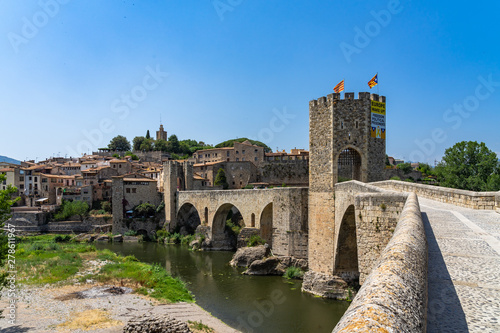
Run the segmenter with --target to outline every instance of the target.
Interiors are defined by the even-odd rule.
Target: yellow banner
[[[371,101],[371,137],[376,138],[384,139],[385,141],[386,135],[385,121],[386,109],[386,103],[375,101]]]

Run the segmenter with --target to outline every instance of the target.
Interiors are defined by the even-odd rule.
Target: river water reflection
[[[241,274],[242,270],[228,266],[233,253],[229,252],[193,252],[182,246],[174,245],[161,245],[153,243],[108,243],[96,245],[100,249],[107,248],[122,255],[133,255],[141,261],[152,263],[157,263],[165,267],[172,275],[180,278],[187,283],[188,289],[195,295],[196,303],[229,325],[244,332],[320,332],[331,332],[335,325],[349,306],[349,302],[327,300],[301,293],[301,281],[295,280],[290,281],[278,276],[247,276]]]

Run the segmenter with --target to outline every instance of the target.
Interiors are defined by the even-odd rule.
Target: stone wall
[[[356,165],[351,166],[351,177],[364,182],[382,180],[385,163],[385,139],[371,137],[371,101],[385,102],[385,97],[360,91],[358,99],[354,99],[354,93],[345,93],[345,99],[341,99],[339,94],[332,94],[309,102],[309,110],[310,155],[309,164],[309,265],[310,269],[319,273],[332,274],[334,261],[332,250],[334,246],[335,230],[335,210],[334,187],[339,175],[339,157],[348,150],[352,156],[357,156],[358,160]]]
[[[290,160],[288,161],[268,161],[261,163],[258,180],[260,182],[268,183],[272,185],[282,185],[284,182],[286,185],[299,186],[308,186],[309,182],[309,160]]]
[[[408,198],[393,236],[377,263],[348,309],[332,332],[371,332],[375,331],[386,332],[426,332],[427,296],[427,273],[428,265],[427,242],[417,197],[413,192]]]
[[[399,181],[390,180],[388,181],[375,182],[371,184],[381,188],[389,189],[400,192],[413,192],[420,196],[441,202],[448,203],[468,208],[477,209],[494,210],[496,206],[498,209],[498,197],[500,192],[478,192],[428,185],[411,183]]]
[[[359,272],[359,283],[363,284],[383,250],[392,236],[404,207],[408,195],[386,190],[356,181],[342,182],[335,185],[335,209],[336,213],[335,220],[334,269],[333,273],[349,281],[349,276],[344,275],[350,271],[339,267],[339,258],[357,258],[357,267],[351,266]],[[355,238],[351,239],[352,245],[342,239],[341,231],[342,225],[348,217],[348,213],[352,215],[355,229],[347,233],[355,234]],[[349,250],[354,253],[349,256]]]
[[[195,207],[202,221],[208,221],[207,225],[210,229],[211,239],[215,245],[220,237],[224,238],[223,230],[226,214],[234,205],[241,214],[246,227],[259,229],[263,238],[268,240],[275,255],[284,256],[294,256],[298,258],[307,258],[307,234],[308,188],[289,188],[234,190],[202,191],[181,191],[174,193],[174,197],[165,197],[165,203],[166,207],[174,201],[177,213],[185,205],[191,205]],[[170,211],[171,220],[166,222],[171,226],[178,226],[177,216],[173,217]]]

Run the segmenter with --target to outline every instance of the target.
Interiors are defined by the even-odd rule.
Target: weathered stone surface
[[[243,267],[247,267],[251,265],[255,261],[264,259],[264,257],[268,256],[270,252],[269,247],[266,243],[266,245],[262,245],[253,247],[247,247],[239,248],[235,254],[230,262],[230,266]]]
[[[416,194],[410,193],[393,236],[387,246],[383,251],[379,260],[361,288],[349,308],[335,328],[333,332],[351,332],[355,331],[368,332],[374,331],[397,332],[426,332],[427,300],[427,269],[428,265],[427,246],[427,240]]]
[[[278,257],[271,257],[260,260],[255,260],[243,274],[252,275],[283,275],[285,271],[278,268],[280,261]]]
[[[115,242],[123,242],[123,235],[114,235],[112,241]]]
[[[123,236],[123,241],[126,242],[138,242],[139,240],[139,238],[135,236]]]
[[[456,189],[420,184],[391,180],[372,183],[375,186],[401,192],[411,192],[415,193],[419,196],[441,202],[448,203],[459,206],[468,208],[486,210],[494,210],[500,208],[500,201],[499,192],[478,192]]]
[[[304,274],[302,287],[302,291],[314,294],[315,295],[327,298],[343,300],[353,296],[353,292],[349,293],[348,284],[342,279],[340,277],[327,274],[320,273],[312,271],[309,271]]]
[[[191,331],[186,323],[164,315],[144,315],[138,317],[132,318],[126,325],[123,330],[123,332],[130,333],[162,333],[166,332],[173,333],[191,333]]]
[[[260,235],[260,230],[256,228],[250,228],[246,227],[241,229],[240,233],[238,234],[237,247],[238,248],[245,247],[247,246],[247,242],[250,238],[251,236],[256,235]]]
[[[105,235],[102,235],[98,236],[95,240],[95,241],[102,242],[109,242],[109,236]]]

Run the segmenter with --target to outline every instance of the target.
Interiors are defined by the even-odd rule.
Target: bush
[[[58,235],[54,237],[54,240],[56,243],[61,242],[69,242],[71,240],[71,236],[69,235],[61,236],[63,235]]]
[[[83,217],[88,213],[89,207],[87,203],[82,201],[63,201],[62,208],[60,212],[55,214],[55,216],[54,216],[56,220],[64,220],[69,218],[72,216],[76,215],[80,216],[80,218],[83,222]]]
[[[247,241],[247,245],[248,247],[252,247],[260,245],[264,245],[267,242],[258,235],[252,235],[252,237],[251,235]]]
[[[112,206],[110,202],[108,201],[102,201],[101,204],[101,209],[106,212],[108,213],[112,213]]]
[[[149,203],[142,203],[134,208],[134,215],[137,217],[149,217],[154,215],[156,211],[156,207],[153,205]]]
[[[397,168],[403,171],[404,174],[406,174],[410,173],[413,169],[410,163],[402,163],[397,165]]]
[[[394,176],[390,178],[390,180],[394,180],[401,181],[401,178],[398,176]]]
[[[230,230],[236,235],[238,235],[240,232],[242,228],[240,225],[233,223],[231,219],[227,219],[229,220],[226,220],[226,228]]]
[[[130,230],[126,231],[124,235],[127,236],[136,236],[137,234],[137,232],[133,230]]]
[[[246,185],[243,189],[252,189],[255,187],[252,185],[248,185],[250,184]]]
[[[304,274],[303,270],[301,268],[292,266],[293,267],[288,267],[283,276],[284,277],[287,279],[302,279],[302,278]]]

